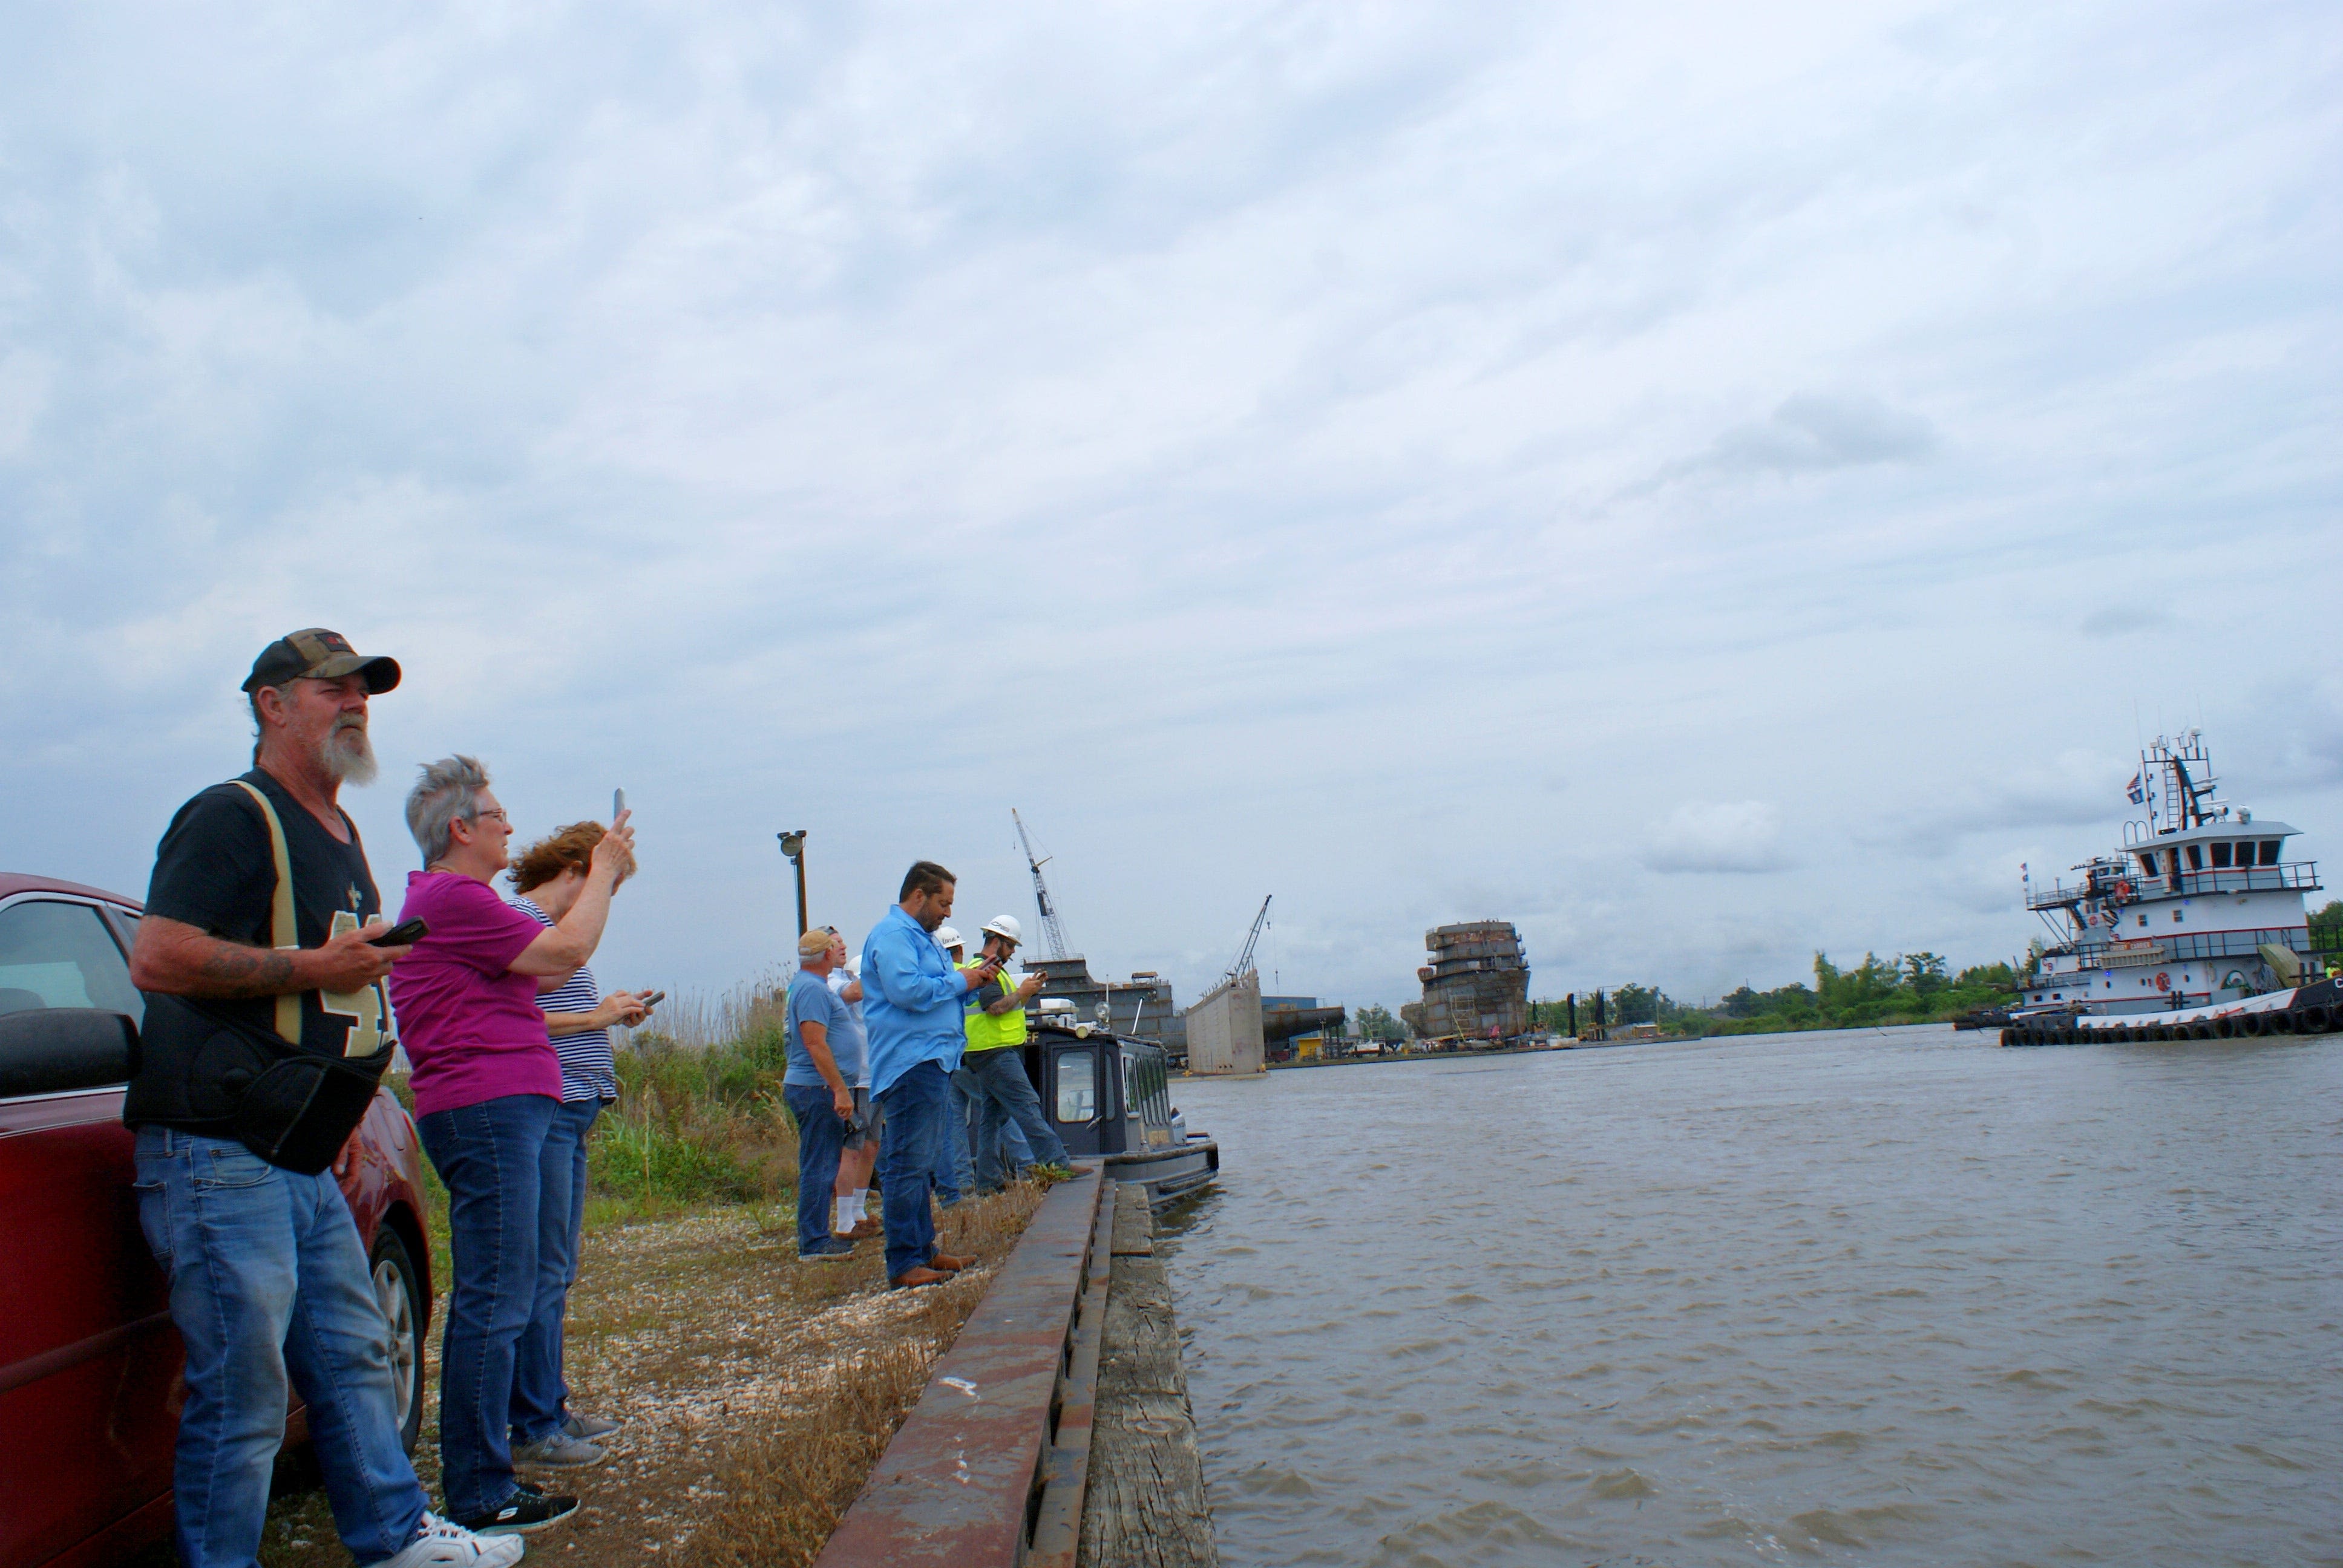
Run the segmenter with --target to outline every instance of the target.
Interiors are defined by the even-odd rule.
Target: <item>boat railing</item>
[[[2070,884],[2056,881],[2047,889],[2034,889],[2027,893],[2026,907],[2032,910],[2045,910],[2111,898],[2120,885],[2131,888],[2133,900],[2184,895],[2192,896],[2253,891],[2322,891],[2314,860],[2268,867],[2206,869],[2172,874],[2135,871],[2118,883],[2103,876],[2095,882]]]
[[[2250,869],[2225,869],[2182,872],[2177,891],[2191,895],[2263,890],[2321,891],[2316,863],[2308,861]],[[2154,879],[2169,892],[2173,879],[2168,876]]]
[[[2071,948],[2076,962],[2074,969],[2041,971],[2041,983],[2071,982],[2087,978],[2092,970],[2104,968],[2128,968],[2207,959],[2255,956],[2262,945],[2270,944],[2305,954],[2312,952],[2306,926],[2080,942]]]
[[[2306,927],[2298,927],[2232,931],[2163,938],[2169,961],[2209,959],[2254,957],[2264,943],[2304,954],[2311,951]]]

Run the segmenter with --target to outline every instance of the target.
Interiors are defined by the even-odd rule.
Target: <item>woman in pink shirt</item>
[[[410,877],[399,920],[424,920],[429,930],[392,973],[389,994],[409,1063],[421,1141],[449,1193],[449,1235],[454,1271],[442,1351],[441,1439],[447,1513],[478,1533],[521,1533],[544,1527],[576,1508],[577,1499],[521,1491],[513,1472],[508,1426],[517,1342],[533,1308],[546,1138],[562,1091],[559,1063],[536,999],[541,984],[557,985],[589,960],[604,930],[613,890],[632,867],[632,832],[623,812],[594,849],[585,885],[560,920],[550,928],[498,898],[489,882],[505,867],[511,826],[478,760],[459,755],[426,766],[406,805],[407,822],[427,863]]]

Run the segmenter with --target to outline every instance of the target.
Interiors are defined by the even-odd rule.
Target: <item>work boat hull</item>
[[[2286,990],[2222,1003],[2147,1013],[2046,1016],[2018,1021],[2002,1031],[2000,1043],[2006,1046],[2038,1046],[2187,1040],[2255,1039],[2274,1036],[2330,1034],[2343,1028],[2343,986],[2331,980]]]
[[[1105,1175],[1117,1181],[1143,1183],[1151,1207],[1159,1209],[1213,1183],[1219,1170],[1219,1149],[1216,1141],[1202,1134],[1191,1134],[1184,1147],[1151,1149],[1104,1157]]]

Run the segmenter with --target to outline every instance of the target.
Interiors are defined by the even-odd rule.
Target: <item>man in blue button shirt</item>
[[[826,983],[839,948],[828,929],[815,927],[799,939],[799,968],[788,988],[785,1020],[787,1062],[783,1100],[797,1127],[799,1156],[798,1214],[799,1261],[840,1262],[853,1256],[852,1241],[833,1237],[834,1192],[841,1159],[843,1139],[855,1123],[854,1081],[864,1066],[859,1050],[848,1059],[852,1023],[846,1006]]]
[[[962,1009],[967,992],[993,982],[1000,966],[989,961],[957,971],[931,934],[951,913],[957,879],[941,866],[922,859],[909,869],[896,906],[889,910],[868,936],[862,953],[863,1007],[872,1093],[886,1115],[879,1171],[890,1283],[900,1288],[939,1282],[966,1265],[970,1260],[936,1251],[931,1208],[932,1169],[951,1107],[950,1074],[958,1067],[965,1042]]]

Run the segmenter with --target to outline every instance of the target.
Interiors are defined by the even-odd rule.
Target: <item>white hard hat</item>
[[[964,940],[954,928],[945,925],[938,928],[934,934],[934,940],[940,947],[948,950],[964,947]]]
[[[1021,924],[1013,916],[1002,915],[994,918],[982,928],[985,932],[999,935],[1016,944],[1021,944],[1022,940]]]

